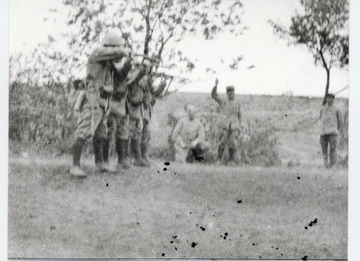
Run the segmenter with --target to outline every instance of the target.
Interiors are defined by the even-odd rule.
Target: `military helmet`
[[[122,38],[117,34],[113,32],[109,32],[111,33],[106,34],[102,42],[102,46],[106,47],[110,47],[123,46],[125,45],[125,40]]]
[[[227,86],[226,88],[226,92],[228,92],[235,91],[235,87],[233,86]]]

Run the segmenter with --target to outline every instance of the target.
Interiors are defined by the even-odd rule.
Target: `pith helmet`
[[[109,32],[111,33],[106,34],[102,42],[102,46],[107,47],[107,46],[109,47],[124,46],[126,41],[117,34],[113,32]]]
[[[227,86],[226,88],[226,92],[234,91],[235,90],[234,86]]]

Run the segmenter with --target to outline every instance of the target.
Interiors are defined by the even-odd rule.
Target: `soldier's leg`
[[[218,149],[218,161],[221,162],[222,160],[226,145],[227,141],[227,131],[228,133],[227,129],[223,129],[221,134],[220,135]]]
[[[116,118],[116,116],[112,114],[110,114],[107,120],[107,130],[108,128],[107,138],[103,140],[103,156],[104,164],[109,165],[109,164],[110,144],[111,140],[115,133],[117,129]]]
[[[335,134],[333,135],[329,135],[329,142],[330,148],[329,159],[330,157],[329,167],[331,167],[335,165],[337,161],[337,155],[336,151],[337,147],[337,135]]]
[[[73,164],[70,170],[70,174],[77,177],[84,177],[86,176],[85,172],[81,169],[80,161],[81,159],[82,149],[85,142],[91,135],[91,114],[90,107],[85,105],[84,105],[79,117],[77,125],[77,129],[75,133],[75,141],[74,141],[72,153],[73,153]]]
[[[329,144],[328,139],[329,141],[328,135],[321,135],[320,138],[320,143],[322,151],[324,162],[325,169],[326,167],[327,169],[329,165],[328,162],[328,142]]]
[[[103,153],[103,142],[107,137],[107,127],[106,125],[107,117],[104,116],[104,117],[100,122],[97,127],[94,133],[93,142],[93,146],[95,159],[95,163],[96,167],[99,171],[104,172],[110,171],[108,167],[104,164]]]
[[[237,163],[236,160],[236,154],[238,147],[238,140],[239,132],[236,130],[232,130],[228,138],[229,154],[229,162]]]
[[[143,128],[143,124],[142,119],[137,119],[135,122],[133,136],[131,140],[131,150],[134,156],[134,165],[139,166],[144,166],[142,167],[148,166],[142,159],[141,157],[140,144],[141,137]]]
[[[150,161],[148,157],[148,146],[150,139],[150,125],[149,121],[145,120],[143,126],[143,130],[141,138],[141,156],[143,160],[146,164],[151,165]]]
[[[178,162],[182,162],[180,163],[186,162],[186,159],[188,150],[183,148],[176,142],[174,143],[175,157],[175,161]]]
[[[116,169],[118,172],[122,169],[128,169],[130,166],[128,160],[127,154],[129,134],[129,117],[127,116],[120,116],[119,119],[116,135],[116,149],[118,157],[118,163]]]

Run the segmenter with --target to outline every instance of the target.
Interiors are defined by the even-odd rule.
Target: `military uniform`
[[[120,168],[128,168],[126,149],[127,145],[127,141],[129,137],[129,116],[126,109],[126,94],[127,90],[126,77],[132,67],[130,61],[126,61],[122,68],[120,70],[116,70],[114,76],[114,91],[111,97],[110,102],[110,112],[107,121],[108,132],[106,140],[104,142],[103,152],[104,157],[104,161],[107,165],[109,162],[109,154],[110,144],[111,138],[115,136],[115,140],[116,150],[118,157],[118,164],[116,168],[119,172]]]
[[[195,149],[200,149],[206,150],[205,141],[205,133],[203,125],[198,118],[194,118],[192,121],[189,117],[185,117],[180,119],[176,125],[172,135],[172,140],[174,141],[175,155],[175,160],[181,162],[185,162],[189,155],[189,151]]]
[[[95,157],[95,161],[97,168],[101,171],[109,171],[104,164],[103,155],[103,140],[107,138],[107,127],[106,122],[110,107],[109,99],[113,91],[113,81],[114,71],[112,61],[117,59],[121,59],[124,55],[124,51],[119,44],[112,46],[106,46],[104,43],[103,46],[94,50],[89,57],[86,70],[85,89],[85,94],[81,103],[77,128],[75,135],[75,140],[73,148],[73,165],[70,171],[71,175],[82,177],[86,176],[80,167],[80,163],[82,148],[86,139],[92,137]],[[115,40],[118,40],[118,36],[115,35]]]
[[[216,100],[219,104],[221,108],[221,118],[220,123],[221,133],[219,138],[218,155],[218,160],[221,161],[226,145],[228,145],[229,149],[229,162],[235,161],[235,154],[239,147],[238,140],[240,133],[241,129],[240,124],[243,117],[242,112],[242,108],[240,103],[234,99],[235,100],[225,99],[221,99],[217,94],[217,86],[215,86],[212,91],[212,98]],[[227,87],[227,92],[234,91],[234,87],[230,86],[231,87]]]

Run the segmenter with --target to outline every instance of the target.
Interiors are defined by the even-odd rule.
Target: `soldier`
[[[335,97],[335,95],[331,94],[327,94],[325,98],[325,103],[322,107],[320,113],[320,121],[321,125],[320,136],[320,142],[322,150],[324,161],[325,168],[330,168],[336,164],[336,154],[337,140],[338,134],[341,129],[343,125],[341,112],[338,108],[333,105]]]
[[[147,150],[148,152],[148,146],[151,136],[150,127],[150,123],[152,115],[152,109],[156,102],[156,99],[160,97],[166,86],[166,82],[162,81],[156,88],[150,73],[148,75],[144,77],[143,86],[142,84],[143,92],[143,105],[142,109],[143,123],[143,129],[141,137],[141,141],[140,145],[141,149],[141,155],[142,159],[147,165],[151,165],[149,160]]]
[[[126,108],[126,100],[127,84],[131,85],[138,81],[141,76],[140,72],[141,68],[138,69],[137,73],[128,83],[127,76],[132,68],[131,60],[126,57],[122,60],[122,66],[116,72],[114,75],[114,91],[111,98],[110,103],[110,113],[107,121],[108,131],[107,139],[104,142],[103,152],[105,164],[109,165],[109,156],[110,142],[113,136],[115,136],[115,144],[116,150],[118,157],[118,162],[116,168],[117,173],[122,169],[128,169],[130,166],[127,159],[127,155],[126,151],[127,147],[127,141],[129,137],[129,115]]]
[[[218,154],[218,159],[219,163],[221,162],[226,145],[227,144],[229,148],[229,159],[228,164],[233,165],[237,163],[235,159],[235,155],[238,148],[238,140],[240,133],[240,125],[243,117],[242,113],[242,109],[240,103],[235,100],[235,87],[231,86],[226,87],[227,99],[221,99],[217,93],[218,79],[216,79],[215,84],[212,90],[211,97],[220,105],[223,118],[221,124],[222,131],[219,139]]]
[[[80,177],[86,177],[85,172],[80,168],[80,163],[82,148],[86,140],[91,137],[93,141],[96,168],[101,172],[105,172],[109,170],[103,160],[103,140],[106,139],[107,132],[106,121],[109,108],[109,99],[113,91],[113,74],[117,67],[119,67],[121,59],[125,56],[124,50],[121,46],[121,38],[113,32],[104,37],[101,47],[95,49],[88,59],[85,84],[86,92],[82,97],[80,112],[77,129],[75,135],[75,141],[73,147],[73,164],[70,173],[75,176]]]
[[[181,118],[176,125],[172,135],[172,140],[174,141],[175,155],[175,161],[184,162],[188,160],[190,155],[189,155],[191,151],[198,149],[206,149],[202,148],[204,144],[205,139],[205,135],[204,128],[201,122],[195,116],[196,111],[195,106],[189,105],[185,108],[187,109],[188,117]]]
[[[133,164],[136,166],[140,166],[144,167],[149,165],[141,158],[140,141],[143,130],[143,104],[144,94],[142,86],[145,80],[143,77],[139,82],[135,81],[128,85],[128,91],[126,97],[126,103],[129,114],[129,135],[127,147],[127,155],[130,155],[130,150],[135,159]],[[148,61],[145,60],[143,65],[145,69]],[[146,73],[146,71],[144,70],[141,76],[142,78]]]

